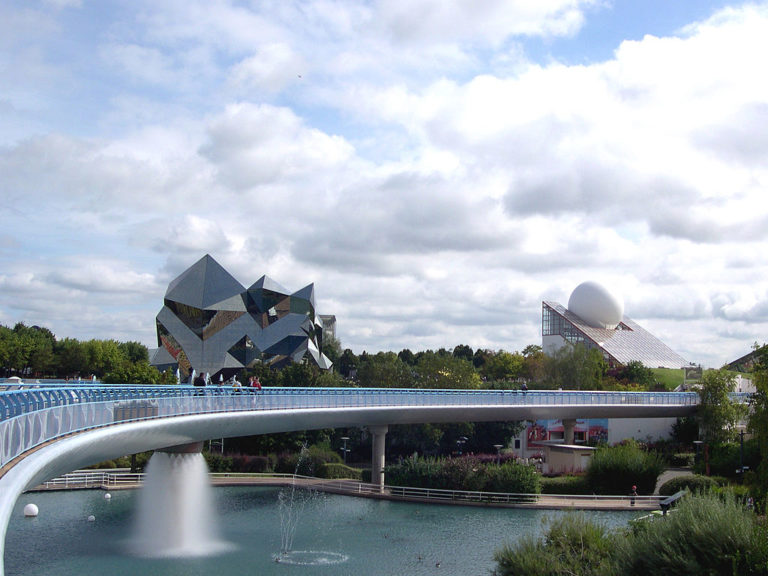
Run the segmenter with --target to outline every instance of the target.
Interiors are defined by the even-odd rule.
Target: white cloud
[[[765,121],[768,85],[759,72],[768,41],[768,8],[763,4],[724,10],[672,37],[648,36],[618,45],[612,60],[573,67],[526,53],[531,37],[544,43],[591,33],[585,21],[605,3],[571,0],[472,3],[311,1],[247,4],[218,1],[126,4],[107,25],[86,3],[77,10],[0,8],[0,65],[0,81],[13,89],[0,106],[0,193],[5,202],[0,221],[0,321],[48,324],[59,336],[110,337],[108,323],[125,327],[120,336],[153,344],[154,318],[169,280],[209,252],[247,286],[265,273],[294,290],[315,281],[320,311],[337,314],[342,345],[370,350],[470,345],[514,350],[539,340],[541,299],[566,301],[571,290],[584,279],[597,278],[625,293],[627,314],[661,335],[689,359],[717,365],[740,354],[768,328],[764,254],[768,219]],[[83,40],[62,38],[73,22],[100,32]]]

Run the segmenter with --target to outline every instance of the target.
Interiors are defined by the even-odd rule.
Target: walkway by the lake
[[[377,485],[346,479],[332,480],[287,474],[247,474],[211,473],[210,478],[212,486],[286,486],[295,485],[322,492],[359,497],[387,500],[452,505],[485,507],[625,511],[640,510],[645,511],[660,510],[661,496],[612,496],[496,493],[389,486],[385,486],[383,490]],[[89,489],[101,489],[107,491],[141,488],[144,474],[93,470],[84,470],[65,475],[36,487],[34,491]]]

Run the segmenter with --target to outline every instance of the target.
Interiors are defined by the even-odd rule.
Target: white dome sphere
[[[34,517],[38,516],[39,511],[38,506],[33,503],[27,503],[24,508],[24,517]]]
[[[592,281],[587,281],[576,287],[570,297],[568,304],[568,310],[577,315],[589,325],[596,328],[615,329],[623,317],[624,306],[622,301],[600,284]]]

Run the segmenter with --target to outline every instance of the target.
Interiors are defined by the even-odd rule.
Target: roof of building
[[[691,364],[649,332],[625,315],[615,329],[596,328],[586,323],[583,319],[560,304],[552,301],[546,301],[542,303],[565,319],[587,339],[611,356],[616,361],[621,364],[626,364],[632,361],[638,361],[648,367],[682,368]]]

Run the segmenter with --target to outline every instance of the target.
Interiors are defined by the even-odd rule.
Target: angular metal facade
[[[315,314],[314,289],[313,283],[292,294],[265,275],[247,289],[243,286],[209,255],[206,255],[170,283],[164,299],[164,305],[156,317],[158,342],[166,365],[169,355],[178,365],[180,373],[185,379],[191,372],[215,374],[221,371],[233,372],[260,363],[280,367],[290,362],[308,361],[322,369],[329,369],[332,363],[321,353],[323,326],[320,316]]]

